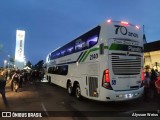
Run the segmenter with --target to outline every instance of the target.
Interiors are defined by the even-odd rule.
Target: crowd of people
[[[2,96],[2,98],[7,109],[8,105],[8,104],[5,94],[5,90],[6,82],[8,81],[9,84],[10,82],[11,89],[12,91],[17,92],[18,92],[20,88],[24,88],[22,87],[29,83],[32,84],[35,82],[36,82],[40,81],[39,82],[43,79],[44,75],[44,72],[42,71],[32,70],[26,71],[28,70],[13,70],[9,69],[7,71],[7,69],[5,70],[1,69],[0,72],[0,92]]]
[[[144,99],[145,101],[149,101],[149,99],[153,99],[153,101],[156,97],[156,91],[155,82],[158,78],[159,74],[157,70],[151,69],[151,70],[150,72],[148,68],[145,73],[144,88]]]
[[[156,101],[157,102],[157,106],[159,110],[160,108],[160,87],[159,89],[160,85],[159,87],[158,82],[160,82],[160,75],[157,69],[153,70],[155,69],[146,69],[145,73],[144,88],[144,95],[143,97],[144,101],[148,102],[152,101]]]
[[[19,88],[22,88],[24,84],[25,85],[27,83],[35,83],[33,82],[38,81],[42,80],[42,79],[44,75],[45,74],[41,71],[33,70],[28,71],[26,70],[10,70],[12,71],[7,71],[5,74],[5,79],[7,79],[11,81],[11,89],[16,92],[17,92],[18,89]],[[15,88],[14,90],[14,83],[16,83],[18,88],[16,90]]]

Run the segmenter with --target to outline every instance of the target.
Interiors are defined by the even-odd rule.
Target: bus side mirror
[[[104,54],[104,43],[102,43],[99,45],[100,51],[100,55]]]

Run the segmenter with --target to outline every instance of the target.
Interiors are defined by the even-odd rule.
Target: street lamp
[[[7,60],[4,60],[4,70],[6,68]]]
[[[16,65],[14,65],[14,70],[16,67]]]
[[[8,68],[10,68],[10,61],[11,57],[12,56],[8,55]]]

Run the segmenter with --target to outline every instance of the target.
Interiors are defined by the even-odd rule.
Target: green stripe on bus
[[[108,49],[108,46],[104,46],[104,49]]]
[[[85,56],[82,61],[83,63],[85,61],[89,54],[89,53],[99,50],[99,48],[92,48],[94,49],[90,49]]]
[[[85,52],[80,59],[79,62],[84,62],[90,53],[96,51],[100,49],[98,48],[92,48],[94,49],[90,49],[90,50]],[[108,49],[108,46],[104,46],[104,49]],[[87,53],[87,54],[86,55],[86,53]]]
[[[114,44],[114,43],[110,46],[109,50],[121,50],[123,46],[119,44]]]
[[[85,51],[79,60],[80,63],[82,59],[87,52],[88,51]]]

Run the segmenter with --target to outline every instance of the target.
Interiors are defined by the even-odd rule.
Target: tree
[[[27,67],[28,65],[28,67],[32,68],[32,64],[29,60],[26,64]]]
[[[42,70],[43,68],[44,61],[42,60],[41,60],[35,65],[35,69],[38,70]]]

